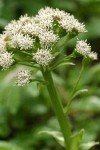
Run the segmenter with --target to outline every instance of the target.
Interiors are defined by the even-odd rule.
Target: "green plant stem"
[[[71,103],[72,103],[73,97],[74,93],[75,94],[77,86],[79,82],[82,75],[84,69],[84,65],[82,65],[79,75],[73,89],[69,100],[66,107],[65,106],[64,112],[67,113],[69,112]]]
[[[64,137],[66,150],[70,150],[70,146],[71,142],[70,140],[71,132],[69,123],[68,118],[69,117],[66,117],[63,111],[63,107],[61,102],[59,98],[56,90],[55,87],[52,77],[51,72],[46,70],[47,71],[42,71],[45,81],[48,83],[47,86],[48,91],[51,99],[52,105],[57,117],[62,133]]]

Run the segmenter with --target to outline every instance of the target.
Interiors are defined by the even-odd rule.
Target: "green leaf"
[[[39,134],[43,133],[51,135],[52,137],[56,139],[56,140],[61,146],[65,147],[64,144],[64,139],[62,133],[57,131],[43,131],[39,132]]]
[[[24,150],[15,144],[8,142],[0,141],[0,150]]]
[[[77,149],[78,150],[79,147],[81,142],[84,130],[83,129],[78,133],[76,134],[71,137],[72,142],[71,146],[71,150],[76,150]],[[56,139],[56,140],[61,146],[65,147],[64,140],[62,133],[57,131],[42,131],[40,132],[39,133],[39,134],[43,133],[51,135],[52,137]]]
[[[73,96],[74,99],[75,97],[86,92],[88,92],[88,89],[84,89],[76,91],[74,95]]]
[[[67,65],[76,65],[72,62],[60,62],[62,63],[58,63],[58,64],[53,66],[52,68],[51,66],[51,70],[53,70],[59,67]]]
[[[36,82],[44,84],[49,84],[45,81],[40,79],[31,79],[31,82]]]
[[[58,67],[66,65],[76,65],[74,63],[70,62],[63,62],[56,67]]]
[[[80,149],[81,150],[88,150],[94,146],[100,144],[99,142],[92,141],[87,143],[81,144]]]
[[[81,142],[82,140],[83,135],[84,131],[83,129],[78,133],[77,133],[71,137],[71,150],[78,150]]]

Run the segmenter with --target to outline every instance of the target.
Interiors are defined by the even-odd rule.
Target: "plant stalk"
[[[61,102],[58,96],[54,83],[52,77],[51,72],[46,70],[47,71],[42,71],[43,76],[45,80],[48,84],[47,83],[47,88],[51,99],[52,105],[58,120],[61,130],[62,133],[65,141],[65,144],[66,150],[70,150],[70,145],[71,141],[70,140],[71,132],[69,123],[68,118],[69,117],[66,117],[63,111],[63,107]]]

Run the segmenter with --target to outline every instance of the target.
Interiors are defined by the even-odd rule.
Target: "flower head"
[[[17,34],[16,34],[12,36],[10,41],[8,42],[11,47],[14,48],[19,48],[21,50],[26,50],[31,49],[33,45],[33,41],[34,41],[29,35]]]
[[[93,60],[97,60],[97,53],[95,52],[90,52],[88,55],[89,58]]]
[[[58,20],[59,25],[64,29],[67,31],[65,32],[72,32],[75,28],[76,31],[80,33],[81,32],[86,32],[85,25],[82,23],[78,22],[78,20],[73,17],[75,16],[68,14],[70,13],[65,13],[65,15],[63,15],[61,19]]]
[[[29,71],[24,69],[20,71],[19,71],[16,78],[16,84],[19,86],[23,86],[29,83],[31,78],[31,75]]]
[[[20,17],[19,20],[20,23],[24,24],[30,22],[31,18],[32,17],[29,17],[26,13],[25,15]]]
[[[56,20],[58,22],[59,26],[60,27],[61,27],[67,31],[65,32],[72,32],[73,28],[74,29],[78,32],[80,33],[81,32],[86,32],[85,26],[82,22],[81,24],[77,19],[75,19],[73,15],[71,15],[68,13],[64,11],[58,9],[48,8],[50,7],[45,7],[45,8],[40,10],[37,16],[40,18],[42,26],[46,25],[46,27],[50,27],[48,28],[52,27],[54,20]]]
[[[11,66],[14,61],[13,56],[13,54],[6,52],[1,54],[0,55],[0,66],[4,68],[2,69],[7,69]]]
[[[81,40],[82,41],[77,41],[77,42],[76,46],[75,51],[84,56],[87,57],[88,53],[92,52],[91,51],[91,46],[90,45],[86,43],[86,39],[85,41]]]
[[[51,46],[51,44],[56,42],[59,38],[56,34],[53,33],[53,31],[45,31],[43,30],[39,35],[40,43],[43,45]]]
[[[39,64],[43,66],[45,66],[49,65],[49,64],[54,57],[50,52],[48,49],[38,49],[36,53],[33,53],[33,59]]]
[[[85,39],[85,41],[81,40],[82,41],[77,41],[77,42],[76,46],[75,51],[80,54],[87,58],[89,58],[93,60],[96,60],[97,58],[97,53],[95,52],[91,52],[91,47],[89,43],[88,45]]]
[[[0,64],[4,69],[9,68],[9,67],[13,62],[14,61],[12,57],[13,56],[10,52],[9,54],[8,51],[13,51],[14,54],[15,52],[15,57],[17,60],[17,54],[19,55],[25,54],[25,56],[31,63],[32,61],[32,56],[34,61],[39,64],[43,66],[48,66],[50,63],[54,58],[53,54],[52,54],[51,50],[55,49],[57,42],[58,42],[57,48],[59,51],[60,39],[68,33],[68,35],[75,35],[81,32],[86,32],[85,26],[84,24],[79,22],[74,16],[62,10],[50,8],[51,7],[46,7],[44,8],[39,10],[38,14],[35,16],[29,17],[26,13],[26,15],[20,17],[19,20],[14,20],[9,23],[5,28],[5,30],[1,36],[0,34]],[[91,46],[84,41],[83,42],[82,40],[77,42],[76,46],[75,51],[81,54],[86,57],[90,57],[92,59],[97,59],[97,57],[96,53],[91,52]],[[31,50],[27,52],[24,51],[27,50]],[[66,44],[65,41],[63,45]],[[76,34],[73,34],[73,32],[76,33]],[[21,57],[19,56],[19,58],[23,58]],[[19,49],[18,54],[17,52]],[[23,60],[19,61],[22,62],[22,61]]]
[[[22,25],[19,21],[13,20],[5,27],[5,29],[4,33],[8,35],[9,36],[11,36],[15,34],[19,34],[20,33],[22,28]]]
[[[45,8],[40,9],[37,16],[36,16],[40,21],[40,25],[41,27],[49,29],[51,26],[52,28],[53,22],[53,17],[52,16],[54,12],[54,9],[49,7],[45,7]]]

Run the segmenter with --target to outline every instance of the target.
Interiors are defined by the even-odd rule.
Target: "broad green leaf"
[[[80,150],[88,150],[94,146],[100,144],[99,142],[91,141],[92,142],[85,143],[80,145]]]
[[[8,142],[0,141],[0,150],[24,150],[15,144]]]
[[[43,84],[47,84],[47,82],[43,80],[37,79],[31,79],[31,82],[37,82]]]
[[[59,67],[67,65],[76,65],[72,62],[62,62],[58,64],[51,68],[51,70],[53,70]]]
[[[78,133],[77,133],[71,137],[71,150],[78,150],[81,142],[82,140],[83,135],[84,131],[83,129]]]
[[[52,136],[52,137],[56,139],[56,140],[60,145],[64,147],[64,139],[62,133],[57,131],[42,131],[38,133],[42,134],[45,133],[43,134],[48,134]]]
[[[88,89],[84,89],[76,91],[74,95],[73,96],[74,99],[75,97],[86,92],[88,92]]]

